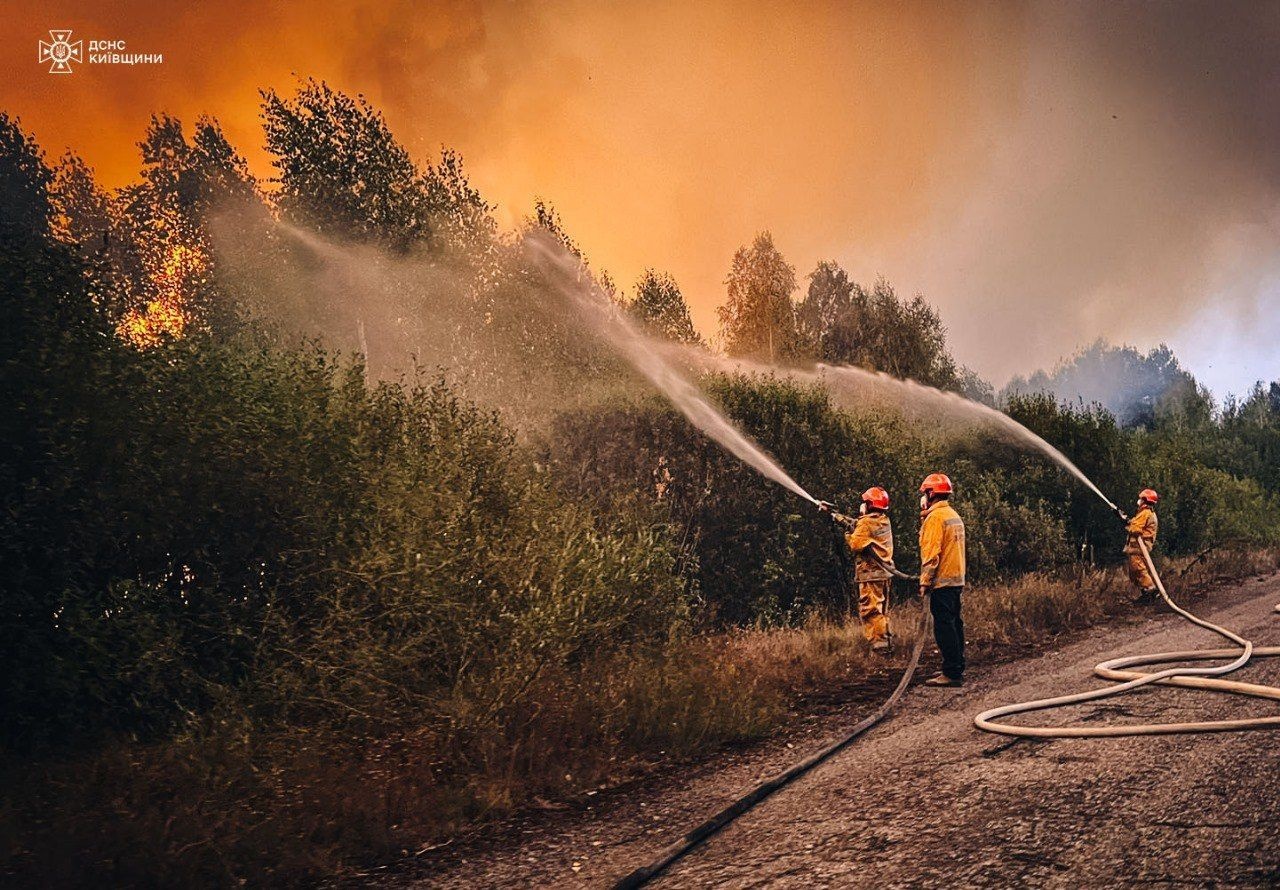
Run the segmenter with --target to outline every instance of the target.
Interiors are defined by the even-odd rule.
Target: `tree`
[[[551,236],[565,252],[577,259],[580,274],[597,287],[614,306],[622,307],[624,298],[614,280],[607,270],[593,271],[590,261],[580,246],[569,234],[560,215],[553,205],[539,198],[535,202],[533,216],[524,218],[524,233],[536,230],[540,230]]]
[[[0,243],[18,243],[29,238],[32,232],[45,233],[48,228],[52,215],[48,194],[53,178],[34,139],[22,130],[18,121],[0,110]]]
[[[78,249],[85,259],[93,258],[110,246],[113,218],[110,197],[97,183],[92,169],[77,155],[68,151],[53,171],[53,178],[48,191],[53,212],[52,232],[57,239]]]
[[[750,247],[742,247],[736,252],[726,281],[728,296],[726,303],[717,310],[726,351],[732,355],[761,357],[773,361],[794,357],[801,351],[792,296],[797,287],[795,271],[774,245],[771,234],[767,231],[758,234]]]
[[[102,440],[102,429],[118,423],[126,427],[127,406],[111,398],[123,386],[116,341],[94,302],[102,288],[83,269],[76,247],[52,236],[56,209],[49,198],[54,176],[36,142],[11,118],[0,111],[0,307],[6,322],[0,329],[0,576],[0,636],[7,642],[0,650],[0,705],[8,718],[1,737],[36,715],[58,711],[50,696],[71,671],[89,672],[71,658],[60,607],[83,580],[82,563],[120,544],[94,525],[102,511],[100,484],[120,459]]]
[[[946,345],[946,331],[937,312],[919,294],[909,300],[900,299],[891,285],[882,278],[869,290],[850,280],[846,272],[835,262],[823,261],[809,276],[809,290],[796,311],[807,352],[828,363],[857,365],[941,388],[963,392],[989,402],[989,386],[969,370],[959,370]]]
[[[306,80],[292,99],[283,99],[272,90],[262,91],[262,115],[267,147],[279,171],[277,203],[285,218],[304,224],[327,237],[381,243],[401,250],[430,239],[430,206],[424,183],[406,149],[394,138],[382,115],[362,95],[352,98],[313,79]]]
[[[1017,394],[1041,392],[1051,393],[1060,400],[1102,404],[1126,425],[1151,427],[1160,418],[1195,424],[1207,422],[1212,410],[1212,398],[1180,364],[1170,349],[1163,344],[1145,354],[1130,346],[1115,347],[1099,339],[1067,360],[1060,362],[1051,372],[1037,371],[1028,378],[1014,377],[1001,394],[1005,398]]]
[[[660,336],[677,342],[695,344],[702,341],[693,325],[688,306],[674,278],[670,274],[657,272],[651,268],[646,270],[636,285],[635,297],[628,305],[628,311],[642,326]]]
[[[586,259],[580,247],[568,233],[564,226],[563,221],[554,205],[539,198],[535,200],[534,209],[534,216],[526,218],[525,223],[526,228],[538,228],[548,233],[568,252],[586,264]]]
[[[234,211],[237,229],[247,224],[246,211],[261,217],[265,208],[246,162],[231,146],[218,123],[213,118],[199,117],[190,141],[180,120],[167,115],[154,115],[139,146],[142,158],[141,183],[120,189],[111,203],[111,249],[107,257],[115,276],[122,284],[114,315],[125,337],[139,347],[150,347],[167,338],[180,338],[195,330],[224,332],[236,328],[244,311],[215,280],[210,228],[216,214]],[[269,248],[264,239],[255,242],[259,250]]]
[[[883,325],[886,344],[884,355],[886,363],[883,369],[896,376],[914,379],[939,388],[952,389],[958,385],[956,364],[946,347],[946,331],[936,310],[919,293],[908,301],[898,298],[892,287],[881,278],[876,284],[872,294],[873,301],[888,324]]]
[[[809,286],[805,297],[797,308],[797,319],[800,336],[808,353],[825,361],[842,362],[857,349],[856,316],[851,310],[855,295],[860,293],[860,287],[850,280],[846,271],[833,261],[820,261],[814,271],[808,276]]]
[[[52,212],[50,233],[59,242],[73,249],[85,265],[94,269],[101,287],[95,297],[98,307],[108,318],[118,319],[128,310],[131,281],[127,271],[137,267],[133,245],[121,235],[117,203],[96,181],[94,171],[77,155],[68,150],[53,170],[53,178],[49,188],[49,199]]]
[[[422,188],[436,228],[449,242],[467,247],[478,247],[496,234],[497,225],[491,214],[492,208],[471,184],[464,170],[462,157],[454,150],[443,148],[438,163],[429,166],[422,176]]]
[[[1270,491],[1280,490],[1280,380],[1265,386],[1260,380],[1242,402],[1234,396],[1228,397],[1222,411],[1221,422],[1224,436],[1213,439],[1212,447],[1202,449],[1207,463],[1237,476],[1254,476]]]
[[[983,378],[975,371],[963,365],[959,370],[956,390],[966,398],[996,408],[996,399],[994,387],[991,383]]]

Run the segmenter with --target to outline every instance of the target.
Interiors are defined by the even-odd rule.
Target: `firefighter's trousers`
[[[1127,557],[1127,565],[1128,577],[1132,584],[1142,591],[1152,590],[1155,585],[1142,554],[1138,553],[1129,553]]]
[[[887,580],[858,582],[859,599],[858,606],[859,616],[861,620],[865,639],[872,643],[886,639],[889,633],[889,624],[887,614],[889,590],[891,582]]]

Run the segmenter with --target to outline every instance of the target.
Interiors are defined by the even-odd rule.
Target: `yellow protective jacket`
[[[1155,511],[1148,507],[1144,507],[1128,522],[1127,529],[1128,536],[1123,552],[1127,554],[1140,554],[1140,549],[1138,543],[1139,538],[1145,541],[1149,550],[1154,547],[1158,528],[1158,519]]]
[[[921,565],[919,582],[922,587],[935,588],[961,586],[965,585],[965,534],[963,521],[947,501],[937,501],[923,513],[919,536]]]
[[[887,513],[869,512],[858,518],[856,524],[845,536],[846,543],[856,557],[855,579],[858,583],[885,580],[892,577],[886,567],[893,567],[893,542],[891,522]]]

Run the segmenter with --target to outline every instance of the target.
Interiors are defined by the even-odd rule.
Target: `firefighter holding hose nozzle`
[[[1133,601],[1136,605],[1154,602],[1157,598],[1157,590],[1138,541],[1145,542],[1149,551],[1154,547],[1158,528],[1158,520],[1155,510],[1160,497],[1154,489],[1147,488],[1139,493],[1136,514],[1126,522],[1127,540],[1123,551],[1126,556],[1128,576],[1131,582],[1140,592]]]
[[[855,556],[855,581],[858,591],[858,612],[865,638],[875,653],[888,654],[892,651],[892,640],[887,613],[893,564],[893,541],[891,521],[888,515],[889,495],[883,487],[875,486],[862,493],[859,517],[855,519],[836,512],[832,506],[823,502],[819,506],[843,527],[845,543]]]
[[[929,592],[935,639],[942,658],[942,671],[924,683],[929,686],[942,687],[962,687],[965,667],[963,622],[961,614],[961,596],[965,582],[966,557],[964,523],[949,502],[953,487],[949,477],[941,473],[932,473],[925,478],[920,488],[921,525],[919,535],[921,564],[918,590],[922,598]]]

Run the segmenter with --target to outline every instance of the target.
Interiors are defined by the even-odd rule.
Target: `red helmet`
[[[1143,490],[1139,494],[1139,500],[1145,501],[1154,505],[1158,503],[1159,499],[1158,493],[1152,489],[1148,488]]]
[[[882,510],[888,509],[890,502],[889,496],[886,490],[881,487],[875,486],[868,489],[862,494],[861,499],[864,502],[870,507]]]
[[[954,491],[950,478],[943,473],[931,473],[925,478],[920,487],[920,492],[930,495],[939,494],[950,494]]]

